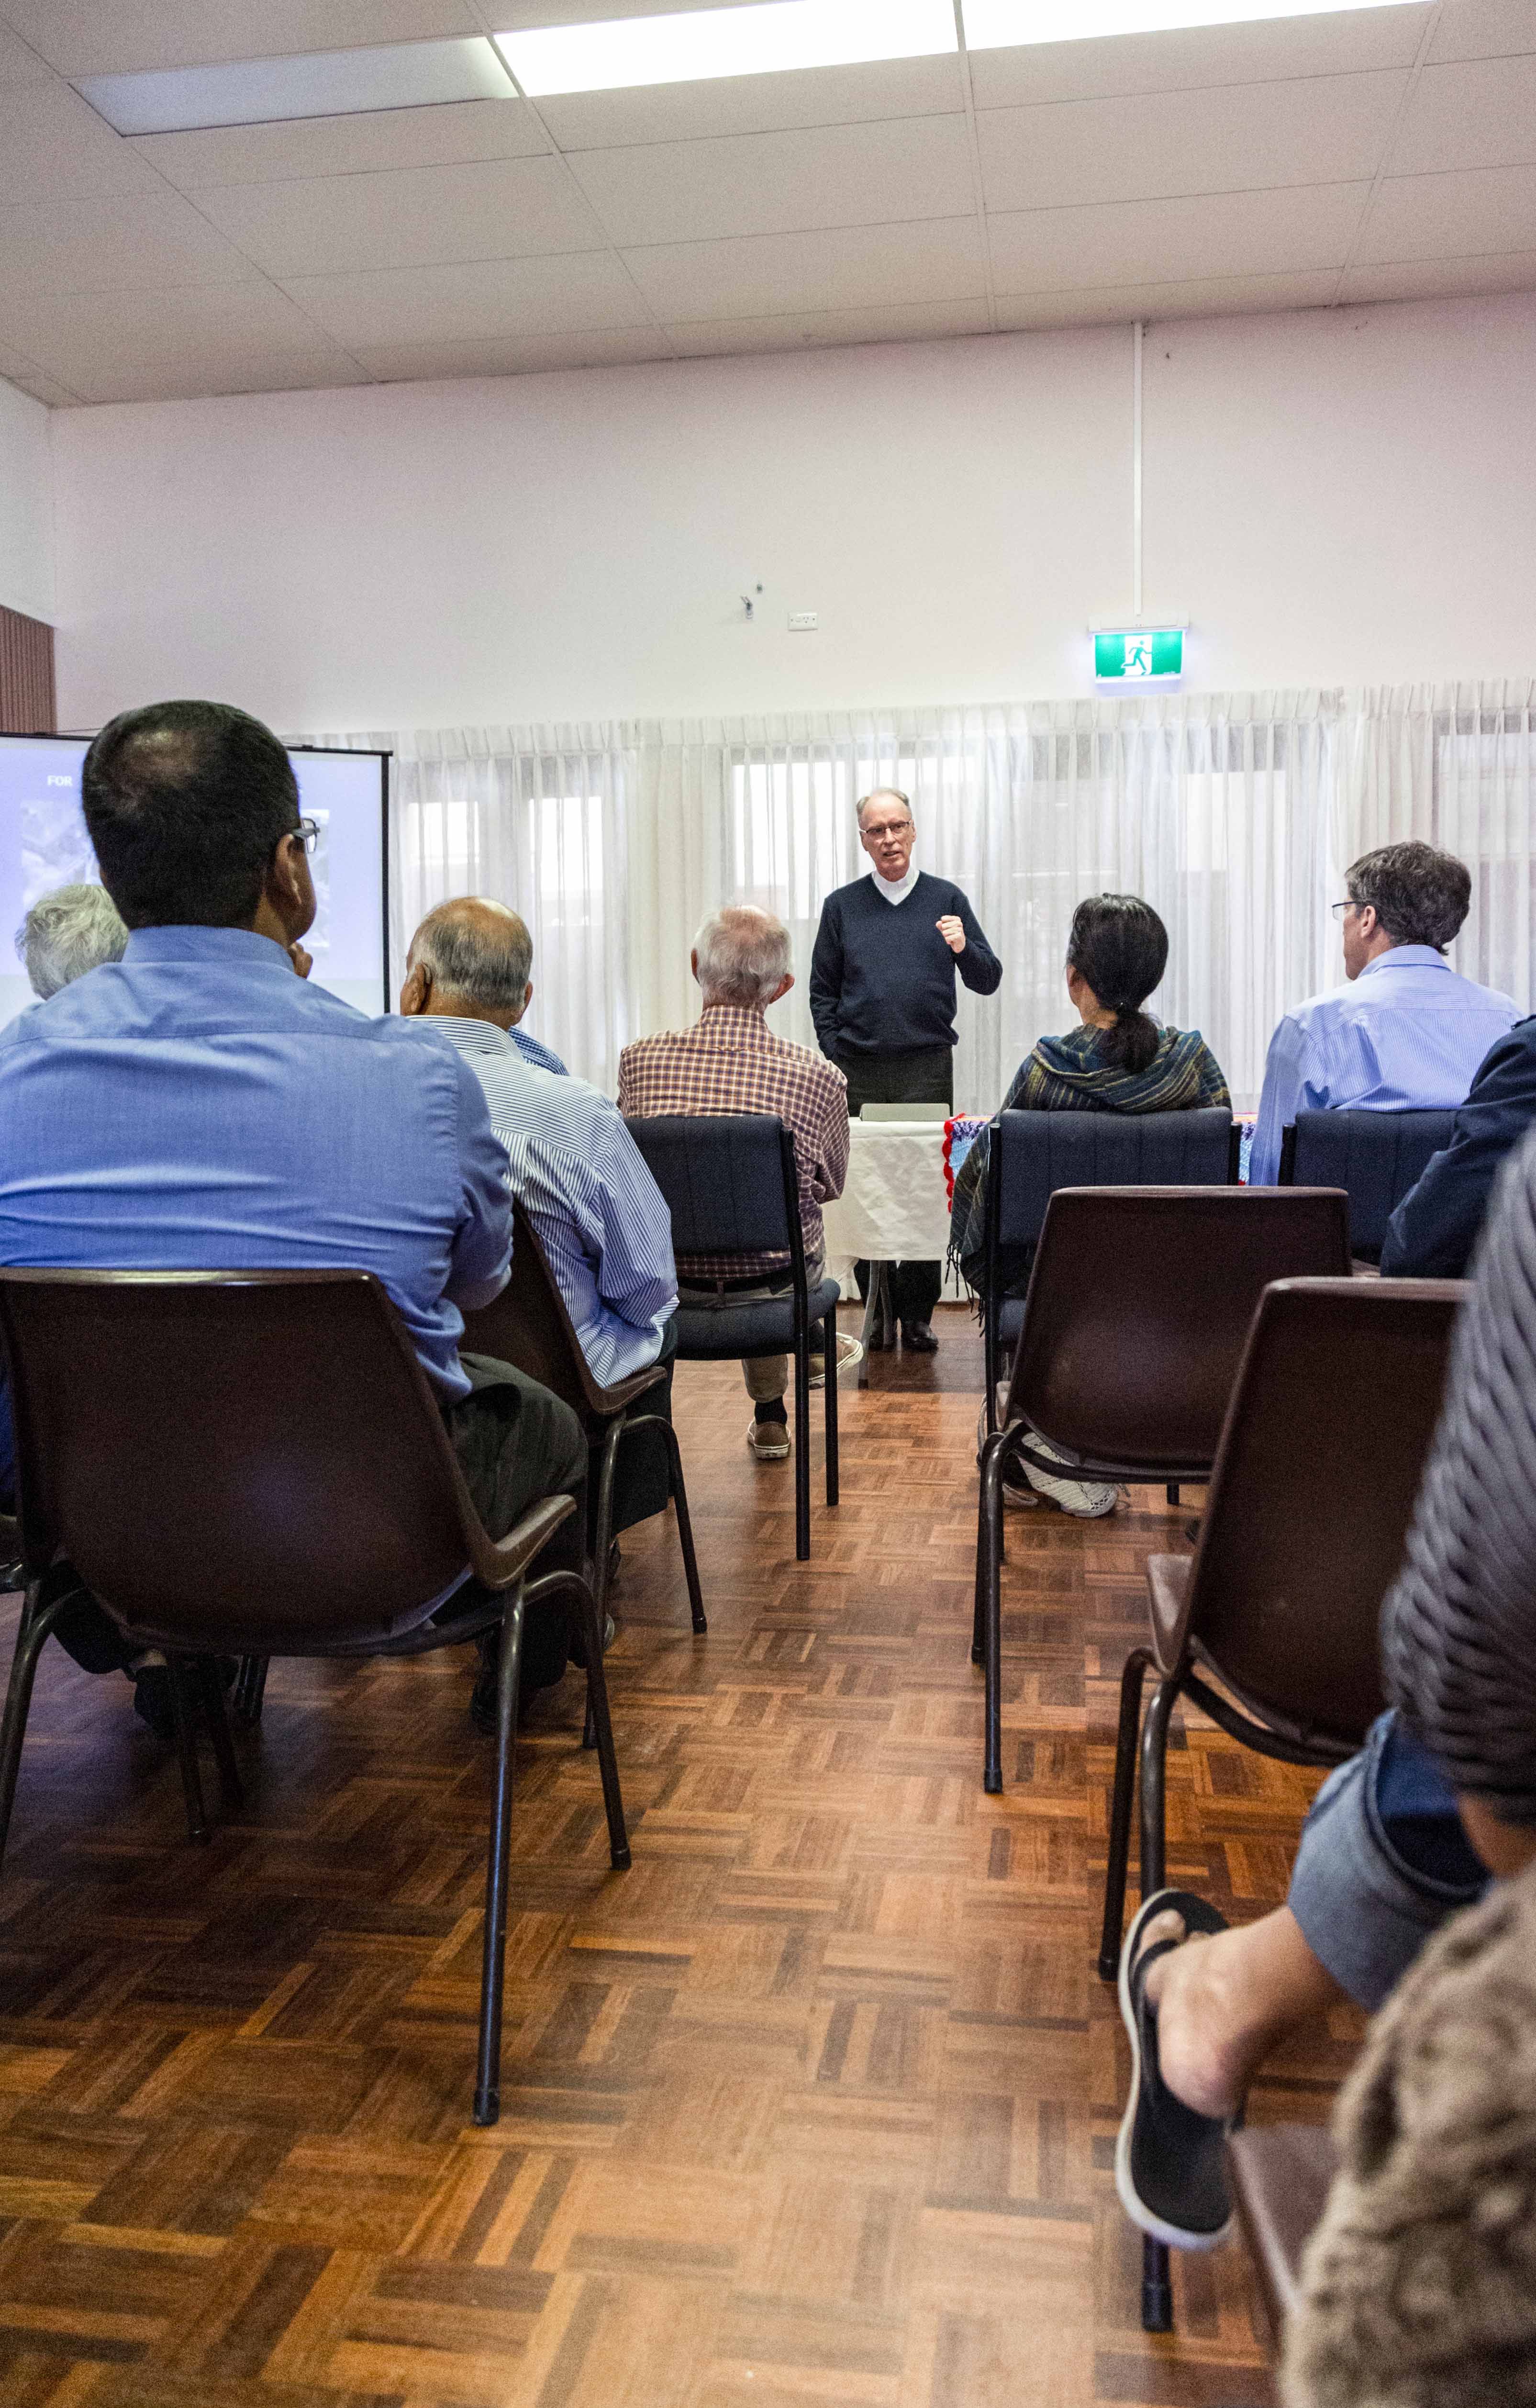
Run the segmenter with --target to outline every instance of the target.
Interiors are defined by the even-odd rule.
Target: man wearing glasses
[[[278,740],[256,720],[226,705],[180,700],[123,713],[95,737],[81,770],[82,810],[106,888],[130,933],[121,961],[99,967],[17,1019],[0,1037],[0,1264],[35,1268],[362,1269],[377,1275],[402,1318],[490,1534],[504,1536],[532,1499],[560,1491],[582,1495],[588,1451],[574,1413],[537,1383],[487,1358],[460,1359],[461,1312],[488,1304],[507,1281],[511,1235],[505,1164],[475,1069],[448,1045],[425,1044],[406,1021],[370,1018],[306,979],[316,897],[307,857],[316,831],[300,818],[294,770]],[[163,1733],[171,1712],[167,1677],[158,1662],[127,1659],[118,1627],[89,1599],[60,1619],[56,1635],[88,1670],[133,1672],[140,1715]]]
[[[1454,972],[1444,956],[1471,908],[1471,876],[1461,861],[1420,840],[1386,846],[1360,857],[1345,874],[1346,896],[1332,907],[1342,929],[1345,982],[1296,1007],[1282,1019],[1271,1040],[1250,1166],[1250,1184],[1274,1183],[1278,1174],[1284,1130],[1300,1111],[1450,1109],[1462,1104],[1486,1052],[1520,1017],[1513,999]]]
[[[982,996],[994,993],[1003,972],[962,891],[953,882],[918,870],[911,864],[916,834],[909,798],[895,789],[876,789],[856,806],[860,842],[870,860],[870,873],[832,893],[824,903],[811,964],[808,1001],[821,1050],[846,1076],[850,1115],[867,1103],[941,1102],[952,1108],[957,973],[967,988]],[[893,1306],[906,1348],[924,1354],[937,1350],[931,1317],[942,1289],[941,1265],[936,1261],[898,1263],[893,1269]],[[873,1345],[893,1343],[893,1334],[871,1328]],[[861,1285],[868,1266],[858,1265]]]

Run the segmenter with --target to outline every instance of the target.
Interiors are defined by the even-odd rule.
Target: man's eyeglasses
[[[1358,910],[1363,908],[1355,898],[1347,897],[1343,900],[1333,903],[1330,907],[1331,915],[1337,920],[1342,921],[1343,915],[1351,910]]]
[[[296,836],[301,841],[306,854],[313,855],[317,848],[320,833],[320,824],[314,819],[306,816],[300,819],[295,828],[287,833],[291,836]]]
[[[877,840],[911,828],[915,824],[910,818],[904,818],[897,821],[884,824],[865,824],[861,831],[864,837]]]

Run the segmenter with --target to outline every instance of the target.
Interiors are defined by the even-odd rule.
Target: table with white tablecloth
[[[944,1158],[945,1125],[941,1121],[867,1121],[857,1117],[850,1125],[850,1159],[843,1196],[823,1206],[827,1273],[840,1282],[846,1298],[857,1295],[851,1268],[856,1258],[878,1264],[905,1260],[945,1260],[949,1236],[949,1212]],[[948,1301],[961,1300],[964,1291],[952,1273],[946,1273],[944,1294]],[[867,1383],[867,1364],[860,1367],[860,1384]]]

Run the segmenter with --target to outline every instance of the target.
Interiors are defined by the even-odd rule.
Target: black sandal
[[[1132,2081],[1115,2154],[1116,2191],[1126,2214],[1146,2235],[1167,2245],[1188,2250],[1208,2250],[1227,2239],[1233,2218],[1226,2178],[1225,2142],[1237,2120],[1202,2116],[1174,2097],[1162,2080],[1159,2059],[1157,2010],[1145,1999],[1145,1979],[1150,1965],[1185,1942],[1168,1938],[1144,1949],[1141,1937],[1155,1915],[1173,1910],[1182,1917],[1188,1933],[1216,1934],[1228,1928],[1225,1919],[1204,1900],[1181,1890],[1164,1888],[1144,1900],[1128,1930],[1121,1952],[1118,1985],[1121,2012],[1132,2046]]]

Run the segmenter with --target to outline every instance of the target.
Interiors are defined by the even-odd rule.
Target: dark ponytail
[[[1155,1058],[1160,1039],[1157,1024],[1139,1007],[1162,979],[1170,948],[1167,931],[1158,912],[1137,896],[1105,893],[1084,899],[1074,913],[1067,949],[1067,966],[1076,968],[1103,1008],[1116,1012],[1116,1025],[1099,1033],[1099,1051],[1102,1060],[1134,1076],[1145,1070]]]

